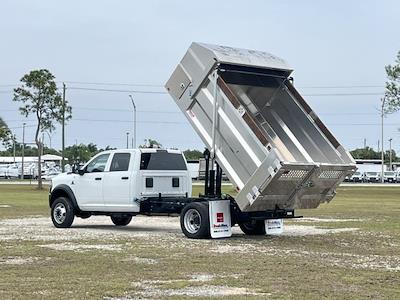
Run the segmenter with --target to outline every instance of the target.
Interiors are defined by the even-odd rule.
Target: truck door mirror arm
[[[86,171],[85,169],[78,169],[78,174],[82,176],[83,175],[87,172]]]

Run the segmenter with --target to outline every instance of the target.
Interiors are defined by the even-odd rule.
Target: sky
[[[376,149],[380,138],[380,122],[379,109],[386,79],[384,66],[393,63],[400,48],[399,1],[207,1],[174,1],[170,0],[150,1],[99,1],[1,0],[0,6],[0,114],[21,142],[22,123],[26,121],[26,142],[34,142],[35,119],[23,117],[18,111],[18,104],[12,101],[12,91],[23,75],[31,70],[45,68],[53,73],[59,86],[65,81],[67,99],[72,107],[73,115],[66,128],[66,145],[93,142],[101,147],[110,146],[120,148],[126,147],[126,132],[131,142],[133,123],[132,105],[128,96],[132,93],[137,107],[137,143],[141,145],[146,138],[156,139],[166,147],[185,149],[203,149],[203,144],[169,95],[165,93],[163,86],[193,41],[266,51],[285,59],[294,70],[294,82],[296,87],[326,125],[348,150],[363,147],[364,143]],[[388,139],[392,137],[392,148],[400,153],[400,112],[389,116],[385,120],[384,147],[388,149]],[[52,146],[61,149],[61,131],[58,125],[56,130],[50,134]],[[46,133],[44,143],[49,146],[50,138]]]

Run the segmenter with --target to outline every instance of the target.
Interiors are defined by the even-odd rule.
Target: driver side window
[[[104,172],[108,159],[110,154],[102,154],[93,160],[87,165],[86,170],[87,173],[102,172]]]

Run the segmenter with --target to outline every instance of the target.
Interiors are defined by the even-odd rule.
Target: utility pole
[[[385,117],[384,111],[386,98],[384,96],[381,100],[382,103],[381,108],[381,148],[381,181],[383,184],[384,180],[384,140],[384,115]]]
[[[364,138],[364,149],[366,149],[366,138]]]
[[[130,98],[133,106],[134,112],[134,122],[133,135],[134,135],[133,139],[134,143],[133,144],[133,148],[136,148],[136,141],[137,137],[136,128],[137,124],[136,111],[136,106],[132,96],[133,95],[129,95]]]
[[[13,138],[13,162],[15,166],[16,149],[16,137],[14,133]]]
[[[389,150],[390,148],[389,157],[389,171],[392,171],[392,143],[391,145],[392,141],[392,138],[391,138],[387,141],[389,141]]]
[[[25,140],[25,127],[26,123],[23,123],[23,127],[22,142],[22,165],[21,178],[23,181],[24,177],[24,156]]]
[[[126,148],[129,149],[129,132],[126,132]]]
[[[62,172],[65,172],[65,163],[64,159],[65,155],[65,101],[66,87],[65,83],[63,83],[63,87],[62,104],[62,144],[62,158],[61,162]]]

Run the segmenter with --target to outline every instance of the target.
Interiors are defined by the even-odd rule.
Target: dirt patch
[[[154,281],[148,281],[135,282],[132,284],[135,288],[139,288],[141,290],[133,294],[132,297],[130,296],[122,298],[107,298],[112,300],[120,299],[133,299],[139,297],[142,299],[151,299],[161,297],[179,296],[190,297],[212,297],[235,296],[251,296],[251,295],[255,296],[260,295],[267,296],[271,294],[252,291],[246,288],[217,285],[190,286],[191,282],[210,282],[215,276],[208,274],[197,274],[192,276],[190,280],[174,280],[162,281],[158,280]],[[162,286],[166,284],[179,283],[179,282],[188,283],[188,286],[174,289],[172,288],[162,288]]]
[[[149,240],[157,240],[161,246],[163,241],[168,242],[173,240],[175,245],[185,247],[189,245],[203,245],[210,241],[201,241],[182,239],[176,237],[183,237],[180,227],[179,218],[173,217],[152,217],[140,216],[134,217],[131,224],[125,227],[115,227],[111,222],[109,218],[100,216],[91,218],[87,220],[76,218],[72,227],[68,229],[58,229],[53,226],[49,218],[36,218],[6,219],[0,221],[0,241],[15,240],[42,241],[64,241],[69,242],[83,240],[117,240],[122,237],[138,238]],[[358,230],[354,228],[324,229],[313,226],[297,225],[285,225],[283,235],[290,236],[295,236],[318,235],[344,232]],[[237,226],[232,229],[234,235],[244,235]]]
[[[215,276],[210,274],[193,274],[195,275],[191,275],[190,277],[192,281],[203,282],[211,281]]]
[[[121,260],[121,261],[126,262],[132,262],[140,264],[146,264],[150,265],[157,264],[158,262],[157,260],[149,258],[146,258],[134,256],[129,256],[126,258]]]
[[[125,237],[135,238],[165,240],[172,239],[178,234],[182,236],[178,218],[158,217],[148,217],[142,216],[134,218],[131,225],[124,227],[117,227],[112,224],[110,218],[101,216],[91,218],[87,220],[76,218],[72,227],[66,230],[54,228],[50,218],[35,218],[5,219],[0,221],[0,228],[2,228],[0,235],[0,241],[14,240],[37,241],[64,241],[95,240],[115,240]]]
[[[0,264],[11,265],[22,265],[34,263],[39,261],[43,260],[43,258],[35,257],[0,257]],[[45,258],[45,260],[48,260],[50,258]]]
[[[322,235],[336,233],[349,232],[359,230],[358,228],[335,228],[333,229],[319,228],[315,226],[293,225],[284,225],[284,230],[282,234],[284,236],[301,236],[318,235]]]
[[[297,220],[299,222],[329,222],[327,223],[335,222],[333,223],[340,222],[362,222],[366,220],[364,219],[346,219],[330,218],[326,218],[308,217],[304,217]]]
[[[0,208],[9,208],[12,206],[8,205],[0,205]]]
[[[47,248],[59,251],[74,251],[81,252],[95,250],[116,251],[121,251],[122,249],[122,245],[118,244],[87,244],[65,243],[58,243],[56,244],[52,244],[38,245],[38,246],[43,248]]]
[[[340,266],[338,267],[357,269],[382,270],[391,271],[395,272],[400,271],[400,256],[394,256],[368,255],[363,255],[348,253],[342,253],[314,251],[310,251],[298,249],[285,249],[269,246],[244,244],[242,245],[228,245],[219,245],[211,248],[210,251],[218,254],[237,253],[246,253],[246,255],[256,255],[261,253],[268,256],[281,257],[285,257],[289,256],[309,259],[315,261],[321,261],[321,265]]]

